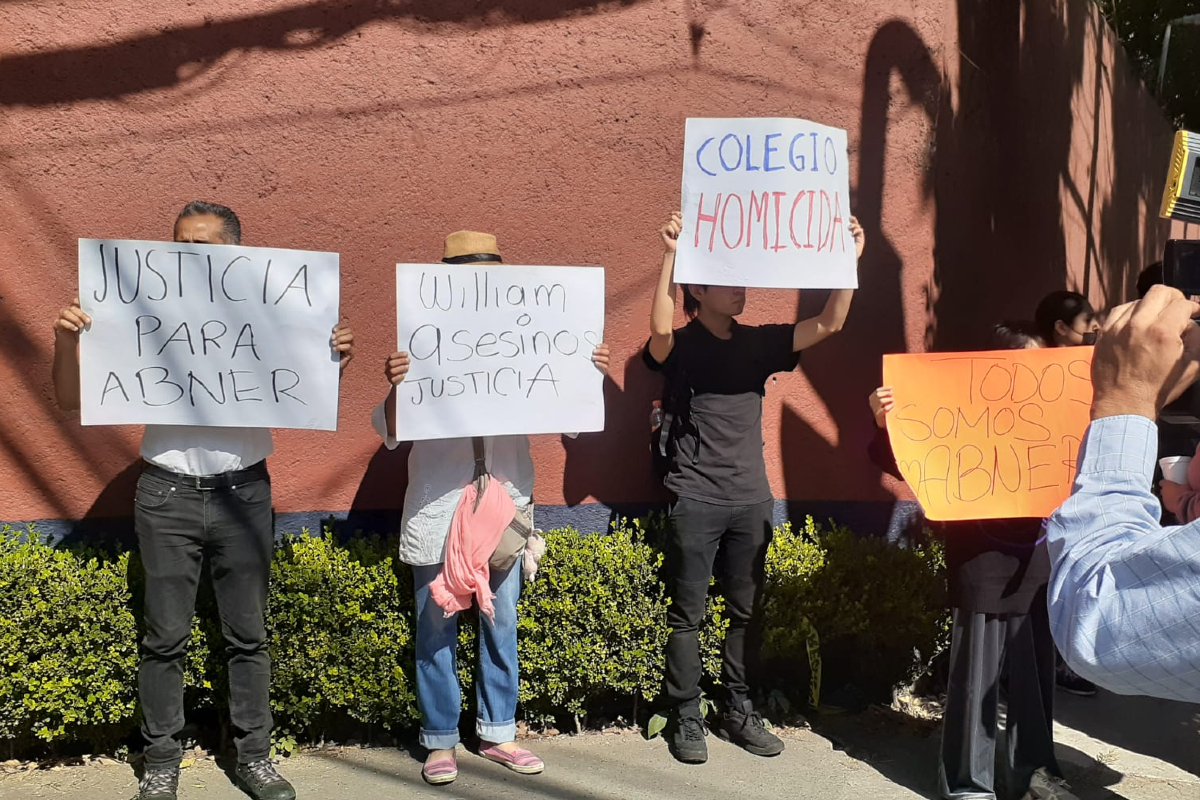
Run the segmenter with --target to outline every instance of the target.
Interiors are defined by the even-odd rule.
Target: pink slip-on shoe
[[[543,761],[528,750],[520,749],[510,752],[503,751],[496,745],[480,748],[480,755],[486,759],[499,764],[518,774],[528,775],[539,774],[543,772],[545,768]]]
[[[459,776],[455,757],[450,757],[425,763],[422,769],[422,777],[429,785],[444,785],[452,782]]]

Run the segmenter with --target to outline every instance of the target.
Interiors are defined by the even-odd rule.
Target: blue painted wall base
[[[884,536],[891,541],[901,541],[908,526],[921,523],[917,503],[901,501],[864,502],[860,501],[776,501],[776,523],[791,520],[803,520],[808,514],[820,522],[832,519],[864,536]],[[356,532],[387,534],[398,529],[401,517],[400,509],[389,510],[289,512],[276,516],[277,532],[300,532],[303,528],[314,534],[331,521],[339,535],[351,535]],[[134,543],[132,517],[118,518],[94,518],[75,521],[58,519],[3,521],[20,530],[31,524],[51,543],[113,543],[131,547]],[[666,506],[646,504],[615,507],[598,504],[586,504],[574,506],[537,506],[536,525],[543,530],[571,527],[585,533],[605,531],[619,518],[634,518],[652,511],[666,511]]]

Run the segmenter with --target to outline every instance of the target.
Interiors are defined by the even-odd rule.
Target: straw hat
[[[488,262],[502,263],[495,236],[491,234],[468,231],[459,231],[448,235],[445,240],[443,262],[460,264],[465,263]]]

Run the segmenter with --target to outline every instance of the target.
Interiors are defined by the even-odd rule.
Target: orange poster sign
[[[900,471],[929,519],[938,521],[1048,516],[1070,495],[1079,445],[1089,422],[1092,393],[1090,374],[1092,347],[956,353],[884,355],[883,384],[893,387],[895,404],[887,419],[889,435]]]

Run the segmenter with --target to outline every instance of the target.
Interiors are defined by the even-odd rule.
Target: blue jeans
[[[462,701],[457,669],[457,615],[446,618],[444,612],[430,597],[429,586],[441,570],[441,564],[426,566],[413,566],[417,616],[416,646],[417,696],[421,717],[420,744],[429,749],[453,749],[459,741],[459,721]],[[519,685],[517,642],[517,606],[522,582],[521,565],[519,561],[506,572],[492,571],[490,585],[494,594],[495,624],[480,615],[479,629],[479,668],[476,681],[478,707],[477,734],[484,742],[499,743],[514,741],[516,734],[515,715]]]

